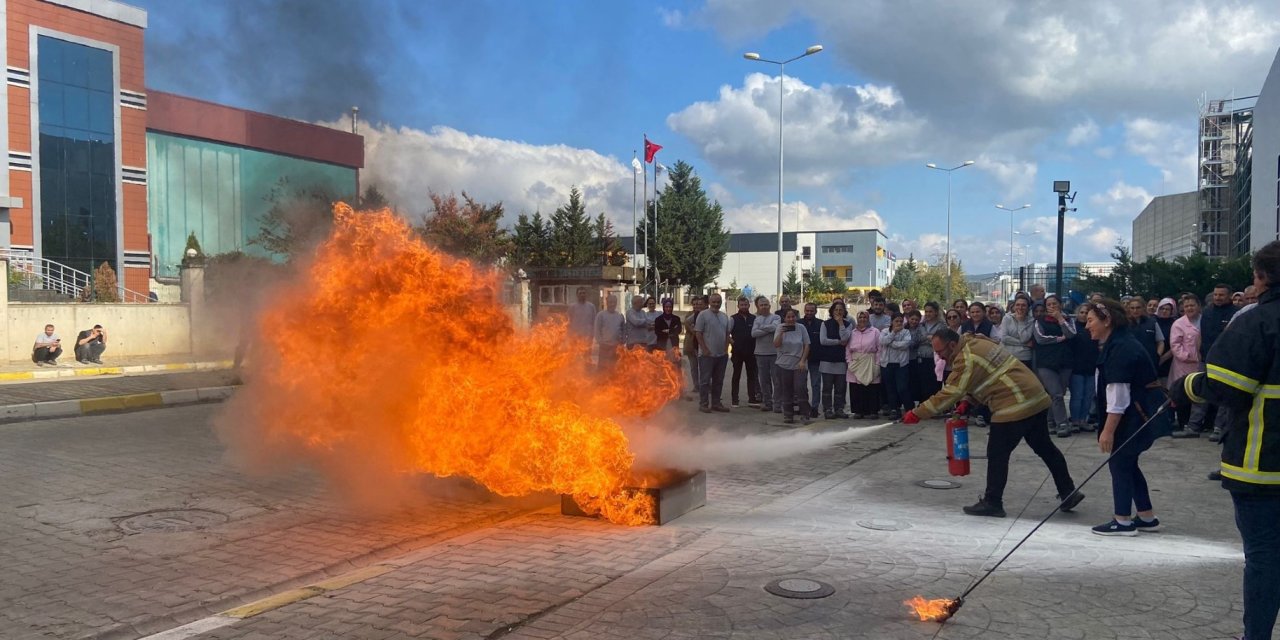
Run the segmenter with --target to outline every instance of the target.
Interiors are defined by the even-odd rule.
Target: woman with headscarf
[[[1168,341],[1171,336],[1172,326],[1178,315],[1176,302],[1171,298],[1166,298],[1159,300],[1154,315],[1154,319],[1167,341],[1163,352],[1157,364],[1157,375],[1162,380],[1167,378],[1171,369],[1173,354]]]
[[[1070,357],[1072,368],[1070,383],[1070,396],[1069,417],[1072,431],[1093,432],[1094,428],[1089,422],[1096,393],[1095,384],[1096,370],[1100,345],[1089,333],[1086,329],[1089,308],[1087,304],[1080,304],[1075,311],[1075,323],[1076,335],[1070,343]]]
[[[845,347],[849,342],[853,327],[847,316],[847,309],[844,302],[836,301],[829,307],[829,318],[822,324],[819,347],[819,370],[822,375],[822,407],[825,419],[844,419],[850,417],[844,412],[845,404],[847,369]]]
[[[1070,357],[1070,341],[1076,333],[1076,327],[1063,313],[1060,300],[1055,293],[1045,297],[1046,312],[1044,317],[1035,323],[1034,334],[1036,343],[1035,358],[1036,372],[1052,401],[1052,427],[1056,427],[1057,437],[1068,437],[1074,432],[1068,419],[1064,398],[1072,376],[1072,365]]]
[[[1001,342],[1003,335],[1003,323],[1004,311],[998,304],[993,304],[986,306],[987,318],[992,326],[990,337],[997,342]]]
[[[1157,381],[1155,367],[1144,348],[1130,333],[1125,310],[1115,300],[1090,304],[1086,330],[1103,345],[1097,368],[1098,413],[1105,417],[1098,434],[1099,451],[1111,455],[1108,465],[1112,477],[1113,519],[1091,529],[1095,534],[1109,536],[1131,536],[1159,529],[1161,523],[1154,513],[1146,479],[1139,466],[1139,458],[1162,433],[1161,425],[1153,424],[1143,427],[1158,409],[1159,403],[1152,402],[1151,386]]]
[[[891,319],[890,327],[879,337],[880,347],[879,357],[882,382],[885,386],[888,403],[889,418],[894,420],[901,419],[903,408],[909,411],[913,407],[908,391],[907,364],[910,358],[912,337],[910,332],[905,326],[902,314],[895,314]]]
[[[870,317],[867,311],[860,311],[857,315],[856,323],[850,334],[845,350],[847,365],[846,381],[848,382],[852,417],[858,419],[875,415],[881,408],[880,391],[880,372],[877,357],[879,351],[880,331],[870,325]]]
[[[915,394],[913,400],[920,403],[940,390],[940,383],[935,371],[935,365],[942,360],[937,360],[932,348],[932,336],[938,330],[946,326],[943,321],[938,303],[930,301],[923,306],[923,317],[916,332],[921,342],[917,345],[916,354],[917,362]]]

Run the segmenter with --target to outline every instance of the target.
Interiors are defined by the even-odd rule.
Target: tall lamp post
[[[1010,231],[1009,258],[1010,286],[1013,287],[1013,281],[1012,277],[1013,271],[1013,266],[1014,226],[1014,213],[1030,207],[1029,203],[1016,208],[1012,208],[1006,207],[1002,204],[995,204],[996,208],[1009,212],[1010,216]]]
[[[946,301],[951,301],[951,259],[950,248],[951,226],[951,173],[956,170],[975,164],[974,160],[966,160],[959,165],[949,168],[944,168],[940,167],[934,163],[927,163],[926,167],[930,169],[943,171],[947,173],[947,219],[946,252],[945,292],[944,297]]]
[[[816,44],[807,48],[804,53],[786,60],[778,61],[762,58],[759,53],[749,52],[744,54],[744,59],[778,65],[780,76],[779,120],[778,183],[778,244],[777,267],[777,294],[780,298],[783,293],[783,272],[782,267],[784,246],[783,241],[783,224],[782,220],[783,198],[783,187],[784,115],[783,108],[785,92],[785,65],[800,59],[817,53],[823,50],[823,46]]]

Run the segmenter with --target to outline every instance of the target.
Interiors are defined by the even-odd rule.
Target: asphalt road
[[[387,511],[357,511],[332,495],[310,471],[296,469],[270,477],[248,476],[231,464],[208,424],[218,404],[0,426],[0,638],[133,638],[212,619],[199,640],[254,638],[889,638],[1228,638],[1239,634],[1241,555],[1227,494],[1203,478],[1217,451],[1206,441],[1161,441],[1143,460],[1166,531],[1133,538],[1104,538],[1087,531],[1110,516],[1109,479],[1104,471],[1084,491],[1090,496],[1075,513],[1055,518],[974,594],[946,626],[909,620],[901,602],[910,596],[953,597],[1052,508],[1053,489],[1041,464],[1024,446],[1017,452],[1006,501],[1007,519],[972,518],[958,512],[981,491],[982,460],[956,490],[922,489],[919,480],[947,478],[940,423],[887,428],[862,439],[789,458],[710,470],[707,505],[664,527],[621,527],[594,520],[561,516],[543,502],[495,500],[464,481],[424,482],[416,499]],[[681,402],[658,420],[773,435],[788,433],[772,416],[744,410],[705,418]],[[779,578],[813,579],[833,586],[831,597],[800,601],[770,595],[762,587]],[[1102,460],[1091,438],[1058,439],[1078,480]],[[283,592],[287,597],[243,619],[216,616],[229,608]],[[985,436],[975,429],[973,449],[982,452]]]

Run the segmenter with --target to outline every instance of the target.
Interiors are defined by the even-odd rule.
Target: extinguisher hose
[[[1167,399],[1158,409],[1123,442],[1118,446],[1114,447],[1110,455],[1081,482],[1077,485],[1075,490],[1067,496],[1061,496],[1056,507],[1047,515],[1011,549],[998,561],[969,586],[956,600],[961,602],[1015,552],[1051,518],[1061,510],[1061,506],[1072,496],[1073,496],[1111,461],[1114,456],[1138,435],[1170,406]]]

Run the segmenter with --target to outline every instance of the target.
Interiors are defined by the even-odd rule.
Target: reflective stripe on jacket
[[[975,334],[961,336],[958,353],[950,363],[952,368],[941,391],[919,405],[914,411],[918,417],[925,419],[942,412],[966,396],[973,396],[979,404],[986,406],[992,411],[991,422],[996,423],[1012,422],[1028,418],[1051,407],[1051,400],[1035,374],[1005,349],[989,338]]]
[[[1280,288],[1265,291],[1257,303],[1238,312],[1211,347],[1205,360],[1207,372],[1188,375],[1183,389],[1193,401],[1214,403],[1232,409],[1231,421],[1223,442],[1221,469],[1224,487],[1231,490],[1258,493],[1280,493],[1280,362],[1277,358],[1280,341]]]

